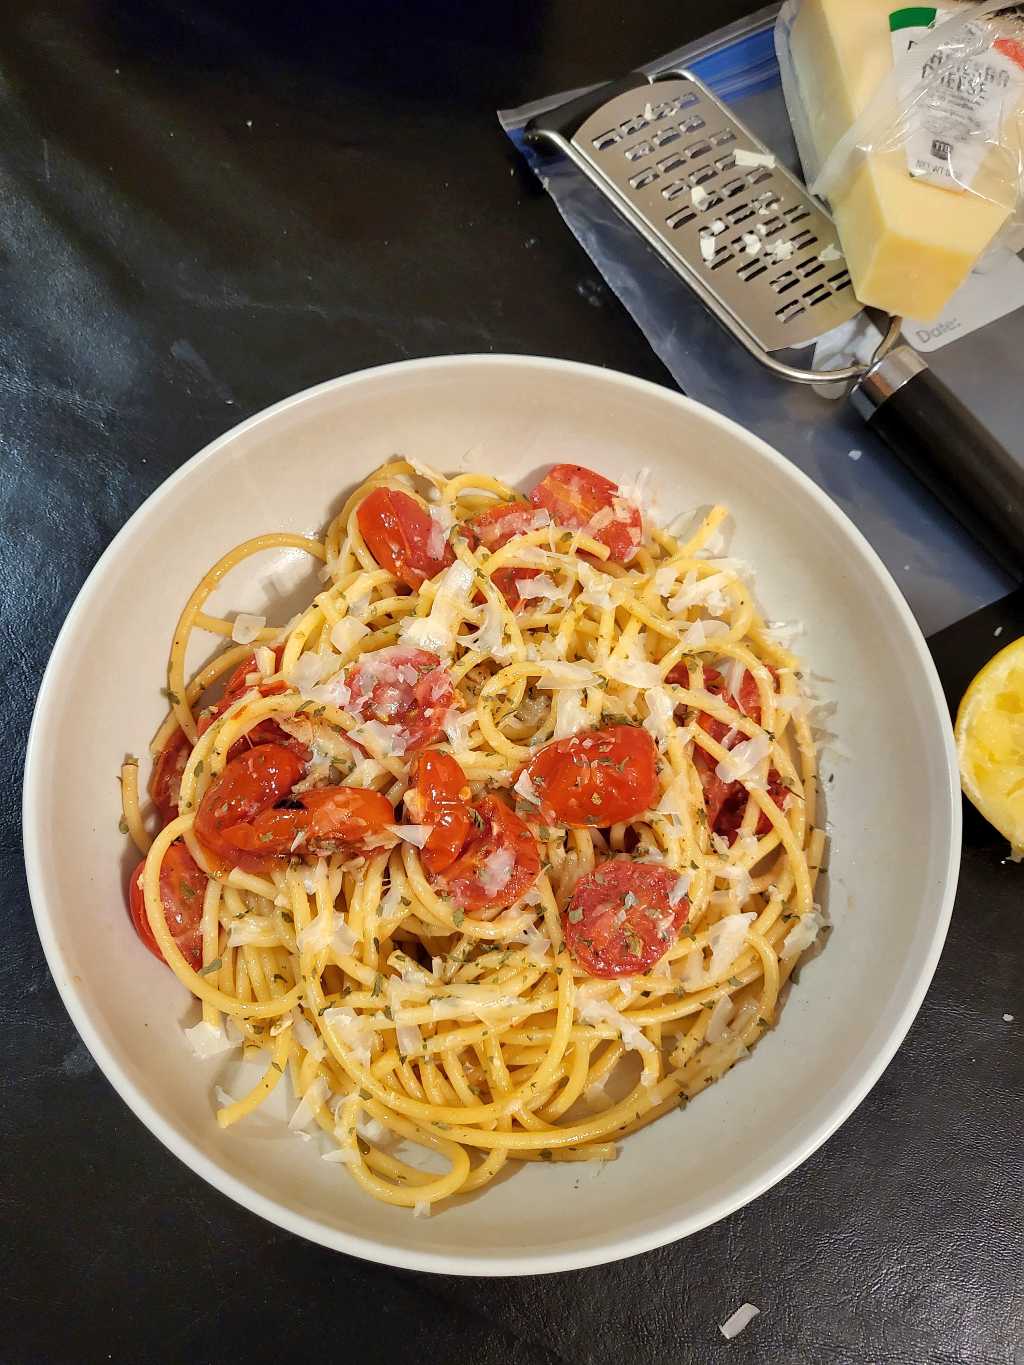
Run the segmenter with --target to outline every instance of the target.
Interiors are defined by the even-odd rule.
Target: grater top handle
[[[570,100],[532,118],[525,126],[524,136],[531,145],[541,145],[545,139],[561,138],[569,141],[592,114],[615,97],[651,84],[649,78],[641,72],[635,71],[623,77],[592,88]]]

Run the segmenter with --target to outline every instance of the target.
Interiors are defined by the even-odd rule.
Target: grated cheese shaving
[[[728,634],[729,629],[725,622],[718,620],[709,620],[699,619],[691,624],[682,637],[682,643],[689,647],[705,645],[716,638]]]
[[[441,575],[429,614],[425,617],[406,617],[400,627],[400,637],[410,644],[443,657],[451,656],[455,646],[457,629],[468,605],[474,579],[474,571],[457,559]]]
[[[590,717],[583,703],[581,689],[565,689],[560,692],[556,702],[556,717],[553,735],[555,740],[571,736],[590,726]]]
[[[346,616],[333,625],[330,632],[330,639],[333,646],[340,654],[347,655],[358,641],[370,633],[369,628],[363,623],[350,616]]]
[[[329,1090],[329,1084],[325,1076],[317,1076],[309,1086],[289,1120],[288,1127],[294,1131],[305,1128],[315,1115],[316,1111],[326,1100]]]
[[[826,922],[824,914],[817,910],[812,910],[801,917],[797,923],[788,933],[783,943],[780,955],[781,960],[787,961],[800,955],[816,941],[821,928]]]
[[[752,1304],[744,1303],[718,1328],[726,1340],[731,1340],[745,1329],[749,1324],[761,1311]]]
[[[577,688],[596,685],[596,675],[590,665],[566,662],[549,662],[537,678],[537,687],[541,690],[556,690],[562,688]]]
[[[751,786],[751,778],[771,752],[771,741],[766,733],[762,732],[737,744],[716,767],[716,774],[723,782],[744,781]]]
[[[424,847],[436,827],[429,824],[390,824],[385,827],[403,840],[420,849]]]
[[[266,616],[240,612],[236,614],[232,627],[231,638],[236,643],[245,645],[254,642],[266,625]]]
[[[595,1025],[608,1024],[618,1032],[626,1049],[644,1053],[652,1053],[656,1051],[655,1045],[645,1037],[640,1028],[605,1000],[587,999],[578,1004],[577,1011],[582,1021]]]
[[[182,1030],[195,1056],[202,1061],[220,1055],[238,1045],[233,1041],[218,1027],[205,1021],[201,1021],[195,1026]]]

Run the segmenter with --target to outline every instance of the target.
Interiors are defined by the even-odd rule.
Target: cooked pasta
[[[320,540],[287,534],[256,537],[227,554],[198,583],[173,632],[166,678],[170,710],[152,743],[151,814],[140,809],[135,759],[122,770],[124,822],[144,858],[130,879],[130,908],[140,936],[202,1004],[202,1020],[186,1033],[200,1057],[237,1049],[264,1067],[252,1091],[217,1108],[222,1127],[246,1121],[287,1074],[298,1105],[289,1126],[326,1135],[325,1160],[340,1163],[369,1196],[421,1213],[488,1184],[508,1161],[610,1161],[624,1137],[688,1101],[731,1068],[775,1022],[782,988],[822,923],[813,895],[822,852],[814,746],[798,663],[764,624],[740,564],[716,551],[726,509],[714,506],[684,537],[646,523],[637,487],[619,487],[580,466],[556,466],[527,498],[486,473],[443,474],[395,457],[352,494]],[[280,629],[244,612],[231,621],[205,613],[209,594],[247,557],[272,547],[300,547],[317,565],[322,586],[302,613]],[[229,647],[187,682],[185,656],[194,631],[225,637]]]

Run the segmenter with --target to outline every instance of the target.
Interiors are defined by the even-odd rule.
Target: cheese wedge
[[[946,188],[911,175],[904,146],[855,157],[852,171],[834,189],[831,206],[856,295],[864,303],[894,314],[929,320],[940,313],[1008,217],[1016,197],[1012,171],[1022,122],[1009,116],[1003,120],[1001,137],[1013,146],[992,150],[977,171],[972,187],[978,192]],[[820,163],[863,110],[894,64],[889,14],[901,8],[900,0],[802,0],[790,37],[791,52],[817,156]]]

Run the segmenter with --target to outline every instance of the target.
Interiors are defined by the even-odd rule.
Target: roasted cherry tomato
[[[534,506],[546,508],[556,525],[576,529],[585,529],[596,540],[608,546],[611,558],[620,563],[629,563],[642,541],[642,520],[639,508],[619,495],[617,485],[602,475],[578,465],[561,464],[554,467],[529,495]]]
[[[450,675],[436,655],[416,648],[394,646],[362,655],[346,676],[351,698],[347,708],[353,716],[365,721],[375,720],[394,728],[400,744],[396,751],[407,754],[417,751],[433,741],[442,733],[446,715],[457,698]]]
[[[726,782],[717,775],[717,762],[698,745],[694,746],[694,762],[703,787],[709,827],[712,832],[727,838],[730,844],[736,839],[745,811],[748,798],[747,790],[741,781]],[[704,674],[704,690],[721,697],[726,703],[759,724],[761,717],[760,695],[755,680],[749,670],[744,671],[740,684],[738,700],[726,691],[723,675],[714,669],[705,669]],[[716,742],[730,749],[746,737],[740,733],[730,734],[731,726],[705,712],[698,714],[697,723]],[[768,772],[767,789],[771,798],[781,809],[789,792],[776,768]],[[667,675],[666,682],[689,686],[689,674],[686,664],[679,663]],[[754,832],[759,839],[771,830],[771,820],[760,811]]]
[[[550,743],[541,749],[519,773],[526,772],[539,802],[540,815],[548,823],[579,827],[606,826],[631,819],[650,808],[658,791],[656,745],[647,730],[629,725],[613,725]]]
[[[313,789],[288,798],[288,804],[263,811],[252,821],[247,839],[249,847],[261,858],[273,858],[296,854],[328,855],[342,849],[354,849],[395,821],[395,812],[384,796],[374,790],[339,786]]]
[[[452,562],[454,557],[450,546],[441,534],[436,524],[425,509],[414,498],[399,490],[377,488],[366,497],[358,508],[357,519],[364,542],[378,563],[411,589],[417,590],[425,580],[431,578]]]
[[[195,971],[202,966],[202,907],[208,879],[195,862],[182,842],[175,842],[167,849],[161,866],[160,891],[168,928],[178,948]],[[144,858],[134,869],[129,879],[129,911],[135,930],[143,943],[160,961],[165,960],[153,934],[146,911],[143,891],[140,882],[145,866]]]
[[[148,787],[149,794],[165,825],[179,815],[179,795],[181,778],[191,752],[191,746],[183,730],[177,729],[173,733],[158,756],[151,772]]]
[[[562,916],[566,944],[576,961],[593,977],[610,978],[638,974],[649,970],[674,943],[687,917],[689,905],[685,896],[672,902],[679,875],[664,866],[620,860],[607,861],[580,879]]]
[[[287,797],[303,774],[304,766],[300,758],[290,750],[276,744],[266,744],[248,750],[228,762],[207,790],[196,813],[195,828],[196,837],[211,854],[245,870],[258,871],[264,867],[269,856],[276,856],[288,850],[276,850],[274,855],[259,843],[253,828],[255,819]]]
[[[226,709],[249,689],[246,679],[257,671],[256,657],[252,656],[240,664],[229,677],[222,696],[217,702],[203,710],[197,718],[198,735],[202,735]],[[284,730],[273,719],[260,722],[233,747],[229,754],[229,759],[237,756],[247,748],[267,743],[275,743],[290,749],[307,763],[311,753],[307,746]],[[256,688],[262,696],[277,695],[288,691],[288,685],[282,681],[274,683],[260,682]],[[279,644],[274,650],[276,668],[280,667],[284,646]]]
[[[415,822],[433,826],[432,832],[420,851],[421,862],[428,875],[435,875],[445,870],[457,859],[474,825],[470,812],[471,787],[460,765],[452,756],[436,750],[429,750],[420,755],[412,772],[412,785],[405,795],[406,809]]]
[[[493,795],[486,795],[471,807],[473,828],[457,859],[437,878],[454,904],[471,913],[491,909],[500,909],[513,904],[532,886],[540,872],[540,857],[535,838],[522,820],[503,802]]]
[[[468,524],[469,530],[474,533],[480,544],[493,552],[515,537],[532,531],[536,510],[533,506],[522,503],[500,504],[474,517]],[[492,576],[492,581],[505,598],[510,607],[515,608],[520,602],[518,583],[537,576],[541,571],[536,568],[509,568],[497,569]]]

